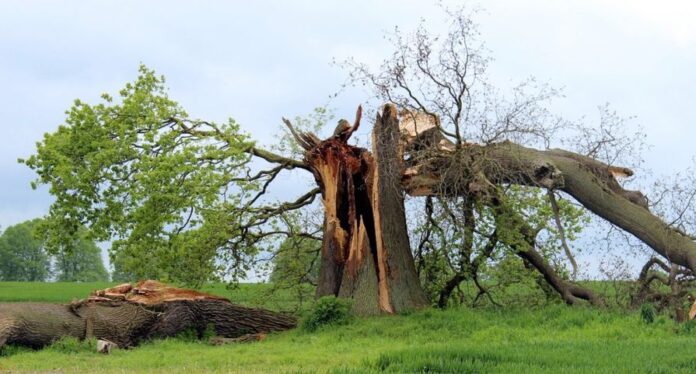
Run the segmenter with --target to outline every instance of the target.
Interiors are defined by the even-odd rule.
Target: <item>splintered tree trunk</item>
[[[383,268],[378,269],[386,276],[386,291],[389,296],[392,307],[397,311],[413,309],[427,305],[427,299],[418,279],[410,246],[404,206],[404,199],[401,181],[404,168],[400,140],[401,136],[396,106],[392,105],[385,105],[381,115],[378,115],[372,134],[372,147],[376,166],[374,179],[373,198],[377,238],[378,253],[383,254]]]
[[[354,311],[359,314],[368,315],[382,312],[391,313],[418,308],[427,305],[427,300],[418,280],[409,243],[404,209],[403,194],[400,184],[402,168],[399,150],[399,134],[397,114],[394,106],[388,104],[377,118],[373,133],[373,154],[362,148],[348,145],[346,141],[359,124],[359,117],[353,128],[347,127],[330,138],[320,142],[310,139],[304,134],[300,142],[307,150],[305,157],[321,189],[325,211],[325,223],[317,297],[331,295],[354,299]]]

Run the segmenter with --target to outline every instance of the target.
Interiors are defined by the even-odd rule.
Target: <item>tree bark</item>
[[[249,308],[233,304],[225,299],[188,290],[182,290],[168,287],[162,292],[154,289],[152,283],[142,288],[135,287],[125,292],[103,292],[80,302],[68,305],[37,303],[0,303],[0,347],[9,344],[40,348],[66,336],[82,339],[93,337],[114,342],[120,347],[130,347],[149,339],[175,336],[185,331],[195,331],[200,337],[210,327],[216,335],[227,338],[234,338],[249,334],[288,330],[296,326],[296,319],[288,315],[261,309]]]
[[[441,136],[435,126],[426,126],[416,130],[402,126],[402,131],[407,137],[407,146],[412,148],[427,141],[426,151],[419,150],[409,159],[403,182],[407,193],[418,196],[424,196],[440,194],[453,195],[476,192],[485,194],[491,184],[517,184],[564,191],[592,212],[630,233],[672,262],[687,267],[696,273],[696,240],[671,227],[649,211],[646,198],[639,192],[622,189],[614,175],[633,175],[632,171],[626,168],[611,166],[591,158],[559,149],[537,150],[509,142],[494,143],[486,145],[468,144],[456,147]]]
[[[372,146],[376,173],[374,177],[373,200],[378,253],[382,255],[379,272],[386,278],[386,292],[388,292],[390,303],[395,311],[411,310],[427,305],[427,299],[420,285],[411,251],[405,214],[403,190],[401,186],[401,179],[404,168],[403,161],[403,153],[401,149],[401,136],[396,106],[392,105],[384,105],[381,115],[377,116],[372,135]]]

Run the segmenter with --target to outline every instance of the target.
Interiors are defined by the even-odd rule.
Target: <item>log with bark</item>
[[[457,146],[443,137],[435,122],[420,121],[419,126],[401,123],[407,149],[411,151],[403,181],[407,193],[415,196],[468,194],[473,192],[487,193],[492,185],[517,184],[565,192],[593,213],[630,233],[670,261],[696,271],[696,240],[668,224],[649,210],[647,199],[641,192],[623,189],[616,177],[633,176],[633,171],[627,168],[609,165],[592,158],[560,149],[538,150],[507,141],[482,145],[467,143]]]
[[[633,235],[668,260],[696,272],[696,239],[671,226],[650,211],[647,199],[641,192],[624,189],[617,179],[633,175],[633,171],[627,168],[610,165],[589,157],[560,149],[538,150],[507,141],[487,144],[453,143],[443,136],[437,119],[424,113],[418,113],[401,122],[401,128],[406,167],[403,177],[403,186],[407,193],[414,196],[471,196],[499,210],[499,186],[514,184],[565,192],[593,213]],[[524,248],[520,248],[520,243],[514,243],[519,255],[541,272],[552,287],[557,290],[568,303],[574,303],[578,298],[587,300],[595,304],[601,304],[601,300],[588,290],[561,279],[534,249],[532,234],[521,224],[517,226],[524,239]],[[508,211],[502,213],[509,218],[517,213]]]
[[[145,340],[175,336],[186,331],[194,331],[200,337],[209,329],[213,329],[215,334],[224,338],[237,338],[245,335],[287,330],[296,326],[296,318],[282,313],[236,305],[224,298],[196,291],[170,287],[155,281],[143,281],[134,286],[127,284],[104,290],[93,292],[89,298],[68,304],[30,303],[0,303],[0,347],[9,344],[40,348],[66,336],[82,339],[93,338],[107,340],[121,347],[132,347]]]

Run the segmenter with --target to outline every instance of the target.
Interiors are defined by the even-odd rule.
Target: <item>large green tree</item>
[[[113,263],[120,273],[135,278],[148,278],[197,284],[220,275],[236,277],[244,274],[264,246],[267,235],[258,232],[257,227],[271,227],[276,215],[286,208],[256,204],[270,182],[281,170],[307,166],[256,148],[254,144],[232,119],[222,124],[191,119],[179,105],[168,97],[163,78],[141,65],[138,79],[121,90],[116,98],[104,93],[102,103],[91,105],[77,100],[67,114],[66,122],[53,133],[46,134],[35,155],[21,161],[38,172],[38,183],[49,184],[51,193],[56,199],[44,224],[47,236],[46,246],[53,251],[77,238],[80,227],[85,225],[96,240],[113,240],[110,254]],[[272,169],[252,175],[248,165],[252,154],[279,164]],[[302,198],[297,204],[313,199],[317,192]]]
[[[39,220],[31,220],[7,228],[0,237],[0,280],[9,281],[46,281],[50,276],[50,257],[44,248],[42,240],[37,234],[36,230]]]

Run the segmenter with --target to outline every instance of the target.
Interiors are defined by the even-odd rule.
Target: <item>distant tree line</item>
[[[49,253],[44,246],[45,242],[41,234],[41,219],[34,219],[11,226],[4,230],[0,236],[0,281],[46,281],[51,280],[71,282],[82,282],[105,281],[109,280],[109,275],[102,261],[100,249],[95,242],[87,237],[86,231],[82,230],[75,240],[54,253]]]

